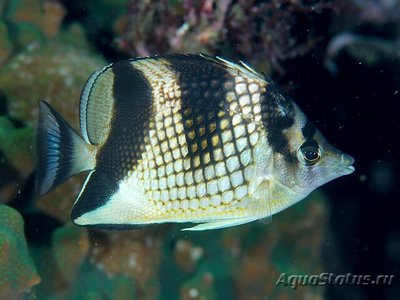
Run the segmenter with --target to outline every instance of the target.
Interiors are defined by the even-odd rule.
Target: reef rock
[[[7,110],[12,117],[24,123],[26,127],[10,130],[10,124],[5,123],[8,127],[7,135],[11,134],[0,147],[9,161],[21,174],[22,179],[31,172],[34,166],[33,144],[34,138],[34,132],[32,128],[36,126],[38,110],[37,100],[45,99],[63,115],[73,127],[78,128],[79,100],[82,89],[87,79],[93,71],[105,65],[105,63],[101,57],[92,53],[80,26],[72,24],[67,30],[51,40],[36,44],[11,57],[0,70],[0,92],[7,100]],[[68,222],[71,207],[82,185],[82,177],[74,177],[55,191],[43,197],[37,198],[36,205],[43,211],[63,222]],[[0,127],[0,143],[2,138]]]
[[[13,46],[9,38],[8,31],[6,26],[4,22],[0,21],[0,66],[4,63],[11,53],[12,52]]]
[[[161,260],[163,258],[162,249],[162,242],[166,227],[161,225],[156,228],[150,228],[120,232],[94,231],[91,236],[91,243],[92,247],[89,256],[91,263],[100,270],[102,270],[111,277],[119,275],[125,275],[135,281],[139,299],[157,299],[159,291],[159,283],[157,278]]]
[[[105,64],[103,60],[97,55],[93,55],[88,48],[81,47],[77,47],[72,44],[64,44],[53,40],[52,42],[40,43],[21,52],[10,59],[0,70],[0,91],[4,94],[8,101],[8,109],[10,115],[32,126],[36,124],[37,120],[38,109],[37,100],[44,99],[53,106],[70,122],[73,127],[78,128],[78,115],[80,94],[85,83],[91,73]],[[76,43],[80,46],[84,37],[79,37],[79,27],[74,27],[70,29],[71,35],[70,35],[66,34],[59,39],[69,39],[72,34],[76,40],[77,39]]]
[[[15,0],[10,2],[4,8],[4,17],[11,25],[15,34],[14,38],[19,46],[26,47],[45,38],[53,37],[58,34],[61,23],[66,13],[65,9],[59,1]]]
[[[79,268],[84,260],[89,250],[89,240],[87,230],[70,224],[57,229],[53,234],[53,256],[58,267],[67,282],[72,283],[76,278],[78,274]]]
[[[23,227],[24,223],[22,217],[16,210],[4,205],[0,205],[0,299],[17,299],[22,298],[23,294],[34,285],[38,284],[41,280],[37,273],[36,268],[29,254],[27,243],[25,239]]]
[[[34,168],[33,141],[34,131],[32,127],[23,127],[15,128],[9,118],[0,115],[0,151],[3,153],[9,164],[17,170],[22,178],[26,178],[30,174],[31,174]]]

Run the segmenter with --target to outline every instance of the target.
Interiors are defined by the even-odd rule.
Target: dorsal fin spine
[[[215,60],[223,64],[228,68],[235,70],[238,72],[245,74],[245,75],[255,79],[265,81],[265,76],[258,72],[254,70],[251,66],[246,63],[242,62],[244,61],[239,61],[239,64],[224,57],[218,56],[216,56]]]

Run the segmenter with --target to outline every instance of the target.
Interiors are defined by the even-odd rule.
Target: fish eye
[[[318,162],[321,156],[321,152],[320,148],[316,142],[314,141],[310,141],[312,142],[306,142],[300,147],[301,159],[307,166],[309,166],[313,165]]]

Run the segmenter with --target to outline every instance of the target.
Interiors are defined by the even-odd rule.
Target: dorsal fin
[[[80,122],[83,138],[89,143],[99,145],[103,144],[107,137],[112,117],[113,103],[114,102],[113,93],[114,75],[112,71],[112,65],[108,65],[92,74],[87,81],[80,98]]]
[[[89,143],[97,145],[103,145],[108,135],[113,115],[115,99],[113,93],[114,79],[113,66],[115,63],[107,66],[93,73],[89,78],[81,94],[80,109],[80,122],[83,138]],[[241,61],[238,64],[223,57],[211,57],[203,54],[197,55],[190,54],[184,55],[164,55],[157,58],[171,60],[178,62],[181,60],[186,64],[195,63],[200,63],[207,61],[214,63],[218,66],[222,66],[231,73],[246,76],[258,81],[266,81],[265,76],[257,72],[249,65]],[[148,58],[135,58],[129,60],[132,65],[136,61],[150,59]]]
[[[210,60],[211,60],[223,65],[228,69],[241,73],[247,76],[256,80],[266,81],[265,80],[265,76],[262,74],[258,72],[251,66],[247,63],[240,61],[237,63],[227,58],[220,56],[212,57],[202,54],[199,55],[205,59]]]

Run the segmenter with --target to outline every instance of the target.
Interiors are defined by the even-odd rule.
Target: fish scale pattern
[[[250,78],[244,78],[232,70],[225,73],[227,80],[223,81],[217,78],[210,78],[210,73],[191,77],[187,74],[189,84],[184,84],[166,58],[162,68],[155,69],[150,61],[148,67],[145,60],[136,65],[132,64],[144,73],[153,89],[154,105],[157,108],[151,120],[142,158],[129,175],[134,176],[143,184],[148,204],[153,206],[160,216],[177,219],[190,217],[207,218],[213,215],[242,216],[247,213],[250,199],[248,184],[254,173],[254,148],[258,140],[260,129],[257,125],[260,118],[260,94],[264,88],[263,84]],[[219,103],[210,103],[209,98],[220,99]],[[185,101],[184,96],[191,97],[191,102]],[[163,77],[160,72],[166,73]],[[161,80],[168,77],[170,80]]]

